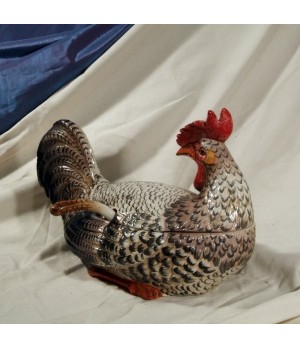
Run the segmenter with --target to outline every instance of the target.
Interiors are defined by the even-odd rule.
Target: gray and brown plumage
[[[248,185],[224,143],[232,132],[232,120],[229,112],[223,108],[219,121],[213,112],[209,111],[207,121],[197,121],[182,128],[176,142],[182,147],[176,154],[190,156],[197,162],[198,170],[194,183],[199,194],[177,187],[153,182],[133,182],[111,183],[102,176],[94,159],[90,145],[82,130],[71,121],[63,120],[57,121],[41,140],[38,150],[37,172],[39,180],[53,204],[51,213],[63,216],[65,231],[65,238],[72,251],[87,265],[91,275],[127,287],[129,291],[146,299],[158,298],[161,294],[174,295],[191,295],[204,294],[244,267],[251,255],[255,244],[255,230],[253,210]]]

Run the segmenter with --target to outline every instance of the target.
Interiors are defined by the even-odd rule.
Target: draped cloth
[[[131,25],[0,25],[0,134],[6,131],[55,92],[80,74],[94,61],[99,57],[129,29]]]
[[[300,26],[241,25],[135,25],[78,77],[40,104],[0,137],[0,322],[5,323],[276,323],[300,317],[300,235],[299,226],[300,116],[299,82],[300,68]],[[196,168],[191,158],[174,156],[177,150],[176,135],[180,128],[193,121],[206,118],[207,110],[212,109],[218,114],[224,106],[231,111],[234,122],[233,134],[227,141],[227,146],[247,179],[252,196],[257,232],[255,251],[244,270],[238,275],[205,295],[186,297],[167,296],[155,301],[146,302],[113,285],[89,277],[80,260],[70,252],[64,240],[62,219],[49,215],[49,202],[36,178],[36,151],[41,138],[58,118],[70,118],[83,128],[94,150],[96,160],[104,176],[111,181],[139,180],[163,182],[192,190]]]

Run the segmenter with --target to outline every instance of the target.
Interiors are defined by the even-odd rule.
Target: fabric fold
[[[300,316],[300,289],[299,187],[298,183],[300,144],[298,134],[300,127],[298,90],[300,65],[300,26],[229,26],[225,25],[203,26],[135,25],[114,45],[77,78],[46,100],[0,137],[0,323],[272,323],[285,321]],[[68,248],[65,240],[62,220],[49,214],[50,202],[38,182],[36,170],[36,153],[41,138],[58,119],[67,118],[77,123],[84,131],[92,147],[101,172],[109,181],[156,181],[191,189],[196,172],[195,164],[188,158],[181,158],[175,155],[177,150],[176,135],[183,126],[196,120],[205,120],[208,108],[218,113],[224,107],[229,108],[234,120],[234,131],[227,144],[230,151],[246,178],[250,188],[257,231],[255,250],[246,267],[240,274],[203,296],[167,296],[155,301],[147,302],[131,295],[114,285],[89,277],[83,264]],[[67,66],[74,67],[79,61],[88,60],[87,50],[96,50],[89,35],[78,49],[76,36],[68,47],[60,41],[38,50],[42,53],[57,46],[56,66],[47,65],[49,75],[54,68],[60,75],[58,59],[66,59]],[[58,49],[71,47],[67,59]],[[86,26],[81,32],[94,33],[93,28]],[[31,55],[25,55],[16,59],[21,62]],[[31,73],[24,68],[23,75]]]

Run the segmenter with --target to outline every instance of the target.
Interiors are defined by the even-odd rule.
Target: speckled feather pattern
[[[53,202],[65,199],[89,198],[105,204],[116,210],[116,218],[110,223],[97,214],[86,211],[64,215],[65,237],[72,251],[82,259],[84,263],[101,267],[118,276],[150,284],[159,288],[166,294],[173,295],[203,294],[243,268],[251,255],[255,244],[255,231],[252,205],[248,186],[241,172],[226,147],[224,143],[202,138],[202,146],[215,152],[218,164],[208,167],[208,180],[199,194],[170,185],[148,182],[133,182],[111,183],[102,177],[95,163],[89,142],[78,126],[69,121],[58,121],[48,132],[41,141],[38,152],[38,177],[47,194]]]
[[[216,231],[228,231],[242,229],[254,223],[253,211],[248,186],[241,172],[224,144],[219,142],[203,138],[202,144],[205,148],[214,150],[218,160],[217,165],[208,167],[208,179],[200,194],[195,194],[189,191],[173,186],[150,182],[127,182],[112,184],[108,182],[102,182],[94,187],[91,198],[113,207],[119,212],[127,215],[132,213],[139,214],[146,214],[150,220],[160,221],[156,229],[163,231],[201,231],[205,232]]]

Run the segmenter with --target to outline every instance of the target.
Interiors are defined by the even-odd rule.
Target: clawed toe
[[[145,300],[153,300],[162,297],[162,293],[159,289],[147,284],[141,283],[132,283],[128,288],[129,292],[134,295],[142,298]]]
[[[153,300],[163,296],[162,292],[157,288],[151,285],[143,283],[139,283],[128,279],[123,279],[100,268],[92,266],[87,266],[88,274],[93,277],[106,281],[108,281],[112,283],[127,289],[130,294],[140,297],[146,300]]]

